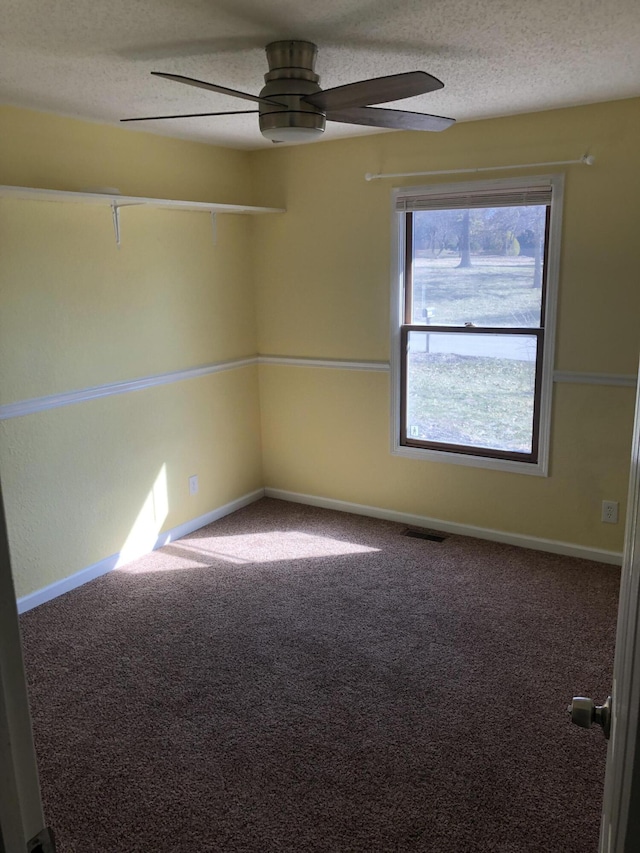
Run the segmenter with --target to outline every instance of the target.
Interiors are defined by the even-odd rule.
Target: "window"
[[[547,470],[562,178],[558,176],[397,190],[394,195],[397,236],[392,311],[393,453],[543,475]]]

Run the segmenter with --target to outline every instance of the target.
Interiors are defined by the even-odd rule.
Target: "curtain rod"
[[[573,160],[556,161],[503,166],[492,166],[475,168],[417,172],[397,173],[385,173],[378,174],[366,173],[364,177],[366,181],[388,178],[396,178],[424,176],[432,176],[452,174],[473,173],[492,171],[502,171],[512,169],[518,169],[565,165],[581,164],[590,166],[595,162],[595,156],[588,154],[584,154],[581,158]]]

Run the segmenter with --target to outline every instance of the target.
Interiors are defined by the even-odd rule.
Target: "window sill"
[[[547,466],[543,460],[533,463],[485,457],[468,454],[410,447],[394,444],[391,450],[392,455],[422,461],[432,461],[447,464],[455,464],[519,474],[547,477],[548,473]]]

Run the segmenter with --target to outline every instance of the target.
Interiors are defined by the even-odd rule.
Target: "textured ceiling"
[[[152,70],[186,75],[257,94],[267,69],[263,46],[271,40],[296,38],[315,42],[319,48],[317,67],[323,89],[366,78],[418,69],[428,71],[444,81],[444,90],[398,102],[393,106],[467,120],[640,95],[640,3],[636,0],[353,0],[325,0],[321,4],[294,0],[73,0],[0,0],[0,98],[1,102],[111,123],[128,116],[250,109],[249,103],[150,76]],[[140,123],[126,126],[243,149],[271,146],[259,133],[256,114]],[[341,124],[328,124],[324,139],[379,131]]]

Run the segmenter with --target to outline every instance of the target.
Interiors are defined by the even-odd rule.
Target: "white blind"
[[[520,187],[490,188],[479,190],[473,190],[440,192],[436,189],[426,192],[415,191],[411,193],[399,195],[396,202],[396,211],[440,210],[478,208],[506,207],[530,205],[550,205],[552,188],[550,184],[542,184],[530,186],[524,184]]]

